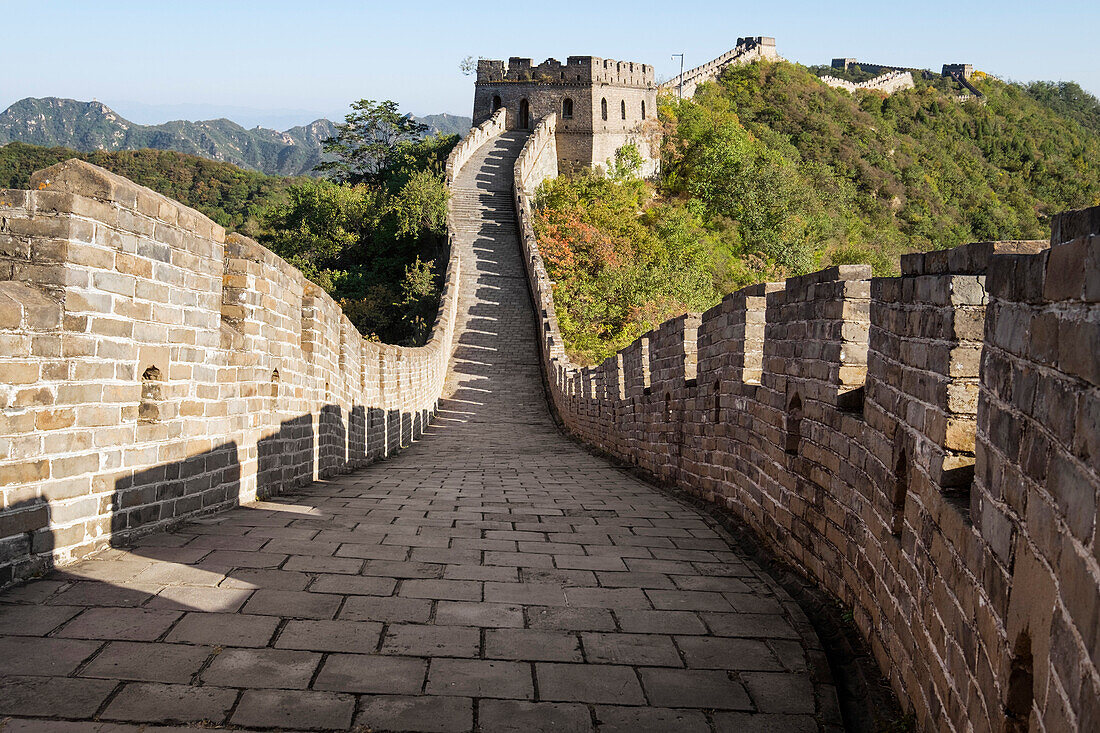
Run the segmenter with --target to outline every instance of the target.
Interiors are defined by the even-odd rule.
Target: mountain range
[[[130,122],[101,102],[85,102],[69,99],[49,97],[23,99],[13,104],[0,114],[0,146],[15,141],[50,147],[62,146],[85,152],[146,149],[167,150],[196,155],[273,175],[308,175],[322,159],[322,142],[335,134],[335,123],[327,119],[319,119],[309,124],[278,131],[260,127],[247,129],[227,119],[196,121],[177,120],[155,125],[141,125]],[[470,128],[471,118],[447,114],[438,114],[414,118],[429,126],[429,133],[464,135]]]

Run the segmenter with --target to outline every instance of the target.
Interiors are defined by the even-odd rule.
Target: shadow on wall
[[[243,490],[249,495],[254,480],[258,500],[273,497],[310,484],[315,477],[326,478],[386,457],[424,433],[429,417],[425,414],[356,406],[346,415],[339,405],[325,405],[316,416],[308,414],[284,420],[277,431],[258,440],[253,458],[234,442],[225,442],[212,449],[116,479],[111,496],[90,496],[72,500],[38,497],[20,501],[0,511],[0,588],[47,573],[57,564],[53,549],[70,547],[95,537],[105,538],[110,547],[127,547],[134,537],[164,528],[176,522],[238,507]],[[103,544],[88,540],[87,556],[103,548]],[[98,510],[89,511],[88,503],[102,504]],[[94,519],[76,521],[91,514]]]
[[[54,534],[50,529],[50,506],[43,497],[14,503],[0,514],[0,548],[0,588],[20,578],[43,574],[53,567]]]
[[[116,547],[123,537],[138,530],[163,524],[177,517],[211,512],[235,506],[240,492],[241,469],[237,445],[231,442],[220,445],[213,449],[173,463],[163,464],[117,480],[111,502],[111,545]]]

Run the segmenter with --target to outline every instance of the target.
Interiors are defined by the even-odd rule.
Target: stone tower
[[[501,107],[507,108],[506,121],[507,129],[532,129],[539,119],[553,112],[557,116],[556,137],[559,170],[587,167],[605,166],[619,148],[628,143],[636,145],[644,160],[642,174],[651,176],[658,168],[656,90],[652,65],[586,56],[569,56],[565,65],[553,58],[534,67],[531,59],[514,57],[505,62],[498,60],[479,60],[473,111],[473,125],[480,124]]]

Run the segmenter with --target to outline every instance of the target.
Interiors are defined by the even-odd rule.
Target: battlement
[[[869,91],[877,91],[888,95],[904,89],[914,88],[915,84],[911,72],[907,71],[891,71],[866,81],[855,83],[827,75],[820,78],[826,85],[836,88],[841,88],[853,93],[860,90]]]
[[[844,266],[739,290],[706,312],[671,319],[595,367],[577,367],[565,355],[548,280],[528,217],[536,176],[525,170],[535,145],[517,164],[517,209],[530,287],[541,313],[544,372],[556,414],[572,434],[672,486],[724,507],[744,521],[774,552],[845,603],[896,692],[916,714],[919,728],[1002,729],[1008,715],[1036,716],[1048,730],[1088,729],[1100,697],[1095,614],[1100,578],[1096,561],[1100,462],[1100,207],[1054,217],[1051,241],[984,242],[903,257],[901,276],[873,279],[865,266]]]
[[[418,349],[382,344],[363,338],[333,299],[278,256],[250,239],[226,232],[202,214],[95,166],[72,159],[33,174],[31,190],[0,190],[0,461],[0,586],[182,519],[201,515],[282,492],[389,455],[420,437],[441,397],[454,335],[461,267],[453,247],[430,341]],[[502,112],[472,131],[447,161],[448,184],[479,146],[504,130]],[[449,209],[448,231],[457,230]]]
[[[656,90],[653,67],[645,64],[586,56],[570,56],[564,65],[553,57],[535,66],[529,58],[512,57],[506,63],[498,60],[480,60],[474,96],[473,122],[480,122],[499,109],[504,109],[507,129],[532,129],[539,120],[554,116],[555,122],[557,168],[564,170],[606,167],[619,148],[632,143],[643,157],[642,175],[652,175],[658,168],[657,141],[659,137]]]
[[[943,76],[959,76],[963,79],[969,80],[973,73],[973,65],[969,64],[955,63],[951,64],[944,64],[941,72]]]
[[[648,87],[654,85],[653,67],[646,64],[587,56],[569,56],[565,65],[552,57],[535,66],[530,58],[512,57],[507,61],[481,59],[478,63],[477,74],[477,83],[521,82],[545,84],[608,84],[639,87]]]
[[[703,65],[691,69],[661,84],[660,88],[665,91],[680,94],[685,98],[691,98],[698,84],[716,79],[727,66],[745,64],[758,60],[776,61],[781,59],[776,50],[775,38],[760,36],[757,37],[738,37],[736,45],[733,49]]]

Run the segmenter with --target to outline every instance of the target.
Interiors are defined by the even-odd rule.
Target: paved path
[[[815,731],[815,701],[802,640],[761,573],[735,553],[704,517],[564,440],[549,419],[539,382],[531,307],[521,270],[507,182],[522,139],[510,135],[499,138],[466,168],[455,199],[467,225],[459,242],[464,258],[463,326],[446,402],[426,438],[393,459],[269,502],[256,504],[159,534],[0,595],[0,715],[16,715],[0,731],[137,731],[137,724],[229,725],[250,729],[349,729],[380,731]]]

